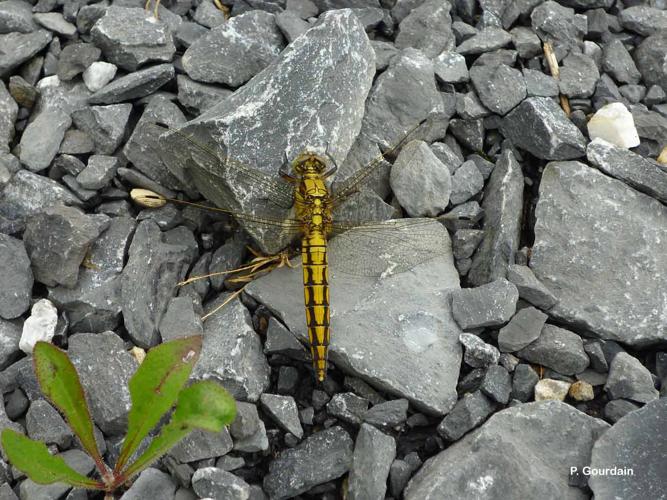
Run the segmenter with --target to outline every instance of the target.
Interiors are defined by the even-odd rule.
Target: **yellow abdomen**
[[[328,348],[330,337],[330,325],[328,272],[327,253],[327,243],[325,235],[318,231],[312,231],[302,239],[302,255],[305,307],[307,326],[314,369],[318,380],[322,381],[326,378]]]

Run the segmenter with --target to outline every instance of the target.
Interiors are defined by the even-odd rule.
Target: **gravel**
[[[667,169],[664,164],[667,130],[667,9],[664,1],[563,0],[559,1],[324,0],[226,1],[227,13],[210,0],[162,2],[157,18],[136,2],[74,2],[7,0],[0,3],[0,337],[0,426],[25,430],[88,474],[92,467],[59,414],[40,394],[29,353],[39,338],[68,350],[83,378],[101,447],[115,457],[128,421],[129,397],[126,384],[138,364],[130,351],[195,333],[204,335],[203,349],[191,380],[211,379],[224,386],[238,402],[236,422],[219,433],[194,432],[138,477],[122,498],[396,498],[653,498],[665,490],[660,458],[666,454],[658,427],[667,388],[666,260],[662,251],[667,235]],[[295,235],[274,222],[293,216],[293,186],[280,178],[285,165],[306,149],[322,155],[339,169],[326,180],[333,191],[350,195],[334,202],[333,221],[366,226],[332,235],[328,247],[331,325],[327,379],[322,385],[313,380],[303,304],[303,269],[284,266],[256,279],[219,311],[212,312],[242,286],[223,274],[252,260],[248,247],[269,254],[297,246]],[[0,460],[0,497],[86,499],[86,493],[59,485],[39,486]],[[154,209],[138,207],[128,193],[139,186],[169,197],[244,213],[240,218],[173,203]],[[585,475],[587,467],[633,467],[635,476]],[[554,76],[544,54],[544,42],[551,43],[560,73]],[[351,187],[376,157],[377,171]],[[179,280],[215,273],[181,288]]]

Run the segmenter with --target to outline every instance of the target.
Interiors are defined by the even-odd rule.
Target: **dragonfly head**
[[[292,161],[292,168],[294,172],[300,176],[310,173],[321,175],[328,171],[327,161],[321,156],[312,152],[302,152]]]

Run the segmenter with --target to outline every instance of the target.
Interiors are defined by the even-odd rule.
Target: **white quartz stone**
[[[550,400],[556,400],[563,401],[567,395],[571,384],[567,382],[551,379],[542,379],[537,382],[534,389],[535,401]]]
[[[27,354],[31,354],[36,343],[40,340],[50,342],[54,335],[58,319],[58,313],[56,308],[48,299],[41,299],[33,305],[30,317],[24,322],[22,334],[19,344],[19,348]]]
[[[607,104],[597,111],[588,123],[588,131],[591,139],[600,138],[615,145],[625,148],[630,148],[640,145],[640,140],[634,122],[632,115],[625,105],[618,102]]]
[[[117,67],[113,64],[101,61],[97,61],[92,63],[83,73],[83,79],[86,86],[91,92],[95,92],[99,90],[109,83],[114,77],[116,75]]]

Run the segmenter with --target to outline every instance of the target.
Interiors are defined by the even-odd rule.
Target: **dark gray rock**
[[[3,48],[3,52],[0,55],[0,79],[8,76],[16,68],[32,58],[49,44],[52,38],[52,34],[45,30],[40,29],[35,31],[27,33],[12,32],[7,34],[0,34],[0,44]]]
[[[77,181],[83,188],[88,189],[98,190],[108,186],[115,175],[117,169],[120,164],[119,160],[115,157],[102,155],[93,155],[89,157],[87,165],[76,177]]]
[[[128,386],[128,382],[137,367],[137,360],[126,350],[122,339],[112,332],[105,332],[97,334],[82,333],[73,335],[68,339],[69,345],[68,354],[79,375],[90,406],[91,414],[96,424],[107,435],[119,435],[125,432],[127,427],[127,415],[131,404]]]
[[[195,80],[210,83],[220,83],[233,87],[238,87],[272,63],[285,46],[283,38],[276,24],[275,15],[257,10],[233,17],[229,21],[214,28],[208,33],[194,41],[183,55],[182,64],[188,76]],[[220,57],[210,58],[212,53],[216,54]]]
[[[225,22],[226,18],[225,13],[220,10],[210,1],[204,1],[198,5],[193,15],[193,20],[199,24],[208,28],[213,28]]]
[[[144,221],[139,224],[129,250],[129,259],[123,271],[121,281],[121,302],[125,326],[129,334],[136,344],[146,348],[157,344],[159,338],[158,327],[171,298],[176,292],[175,285],[184,278],[193,257],[192,250],[196,245],[192,234],[182,227],[163,233],[154,222]],[[202,366],[201,359],[198,366]]]
[[[336,479],[349,471],[352,464],[353,454],[353,443],[348,433],[340,427],[333,427],[311,435],[295,448],[285,450],[269,464],[269,472],[264,478],[263,485],[265,490],[271,498],[280,499],[286,499],[307,491],[320,484]],[[326,461],[322,461],[322,457],[326,457]]]
[[[441,436],[450,441],[455,441],[468,432],[481,424],[495,410],[495,403],[479,391],[474,392],[465,394],[438,426],[437,431]]]
[[[438,159],[425,142],[415,140],[404,146],[391,169],[390,184],[399,203],[411,217],[430,216],[435,216],[444,211],[449,202],[452,185],[449,169]]]
[[[239,477],[231,473],[215,467],[205,467],[196,470],[192,477],[192,487],[199,498],[221,498],[232,500],[245,500],[250,498],[250,485],[245,481]]]
[[[31,402],[26,417],[26,429],[28,436],[32,439],[41,441],[47,444],[55,444],[61,449],[65,449],[69,447],[74,437],[73,433],[56,409],[43,399]]]
[[[173,499],[176,488],[174,480],[167,474],[155,468],[148,468],[139,475],[128,490],[121,496],[120,500],[140,500],[148,498],[158,498],[168,500]]]
[[[623,27],[645,37],[649,36],[656,33],[665,33],[667,29],[667,11],[645,5],[635,5],[621,11],[618,16],[619,21]]]
[[[531,97],[526,99],[502,119],[500,129],[504,136],[510,140],[514,146],[527,150],[538,158],[550,160],[559,160],[577,158],[584,155],[586,142],[580,131],[566,116],[560,107],[551,98]]]
[[[571,98],[588,97],[592,96],[595,90],[597,82],[600,76],[596,62],[585,54],[579,54],[571,53],[564,59],[560,71],[560,77],[558,81],[560,92],[565,95]]]
[[[534,307],[528,307],[518,311],[513,317],[508,324],[499,330],[498,343],[499,347],[502,352],[515,352],[527,346],[538,338],[546,321],[548,316]]]
[[[452,239],[452,245],[454,257],[457,259],[467,258],[471,256],[482,240],[484,236],[484,231],[475,229],[461,229],[456,231]]]
[[[484,130],[483,120],[479,119],[454,119],[449,122],[449,129],[452,134],[462,145],[471,150],[480,152],[483,150]]]
[[[554,97],[558,95],[559,91],[558,82],[551,76],[545,74],[540,71],[524,68],[523,72],[526,88],[526,93],[528,97]]]
[[[302,361],[308,361],[310,355],[302,343],[298,339],[296,335],[291,332],[271,316],[266,334],[266,340],[264,346],[264,352],[267,354],[282,354],[294,359]]]
[[[601,342],[596,340],[588,340],[584,342],[584,348],[590,360],[592,369],[599,373],[608,373],[608,364],[604,354]]]
[[[12,319],[21,316],[29,307],[34,279],[30,260],[26,251],[23,241],[16,239],[4,234],[0,234],[0,273],[3,277],[4,284],[0,289],[0,317],[7,319]]]
[[[192,156],[204,165],[193,168],[197,189],[208,199],[221,206],[248,213],[283,218],[288,214],[280,205],[291,205],[292,187],[278,179],[277,173],[284,160],[284,152],[290,159],[306,148],[322,152],[328,146],[328,151],[338,163],[342,163],[359,131],[365,102],[374,72],[374,54],[362,26],[349,10],[330,12],[323,16],[323,21],[288,47],[273,64],[257,78],[181,130],[216,152],[222,160],[230,158],[249,166],[253,177],[236,175],[220,161],[213,165],[174,134],[166,135],[163,140],[170,168],[178,178],[188,182],[191,174],[183,171],[184,165],[193,163]],[[290,238],[280,237],[277,230],[270,231],[246,224],[246,228],[257,241],[262,250],[271,253],[282,249]],[[208,167],[218,169],[215,180],[205,172]],[[267,191],[278,193],[273,202],[267,200]],[[332,102],[338,103],[335,107],[328,106]],[[302,78],[303,74],[311,75],[306,79]],[[291,129],[290,123],[299,125]],[[304,116],[304,109],[311,110]]]
[[[495,164],[479,155],[480,154],[472,154],[468,156],[467,155],[466,159],[474,162],[480,172],[485,180],[489,179],[495,167]]]
[[[339,419],[354,425],[360,425],[369,405],[369,401],[367,399],[360,397],[353,393],[343,393],[335,394],[326,405],[327,413]]]
[[[523,402],[528,402],[533,398],[535,386],[539,380],[539,376],[531,366],[527,364],[520,364],[515,368],[512,383],[511,398]]]
[[[457,205],[463,203],[479,193],[484,186],[484,179],[482,175],[479,171],[474,161],[466,161],[457,169],[451,179],[451,193],[449,200],[452,204]]]
[[[12,96],[3,82],[0,82],[0,152],[8,152],[11,143],[14,137],[15,129],[15,124],[18,114],[18,104]],[[12,87],[12,83],[10,81],[10,90],[15,96],[16,93]]]
[[[60,80],[67,81],[71,80],[76,76],[84,72],[91,64],[99,59],[101,54],[101,50],[93,44],[85,43],[74,43],[64,47],[58,60],[58,68],[57,75]]]
[[[465,94],[456,94],[456,111],[458,116],[467,120],[483,118],[492,114],[492,112],[483,105],[475,91],[472,91]]]
[[[113,104],[129,100],[136,99],[150,95],[174,78],[175,74],[174,66],[170,64],[161,64],[138,70],[116,79],[101,89],[90,96],[89,103],[94,104]]]
[[[3,224],[15,227],[15,231],[22,229],[26,219],[56,204],[78,205],[82,202],[70,191],[63,187],[57,182],[44,176],[25,170],[18,170],[4,187],[0,200],[0,214]]]
[[[401,496],[404,489],[415,470],[415,467],[405,461],[400,459],[395,459],[390,466],[389,485],[389,491],[393,497],[398,498]]]
[[[655,150],[656,154],[662,147],[664,139],[667,135],[667,116],[664,116],[656,111],[651,111],[647,110],[642,106],[632,106],[631,111],[635,126],[640,139],[644,139],[644,144],[648,140],[656,142]]]
[[[303,438],[303,430],[299,418],[298,409],[295,401],[292,396],[286,396],[271,394],[261,394],[260,399],[262,407],[277,424],[287,432],[291,433],[299,439]]]
[[[427,461],[409,483],[404,494],[405,500],[434,500],[440,498],[476,498],[481,494],[488,498],[563,498],[583,500],[590,495],[575,486],[569,486],[569,467],[576,467],[580,470],[589,463],[591,450],[596,440],[609,426],[602,421],[591,417],[562,402],[550,401],[519,405],[496,413],[479,429]],[[533,480],[539,476],[540,481]]]
[[[141,66],[150,62],[171,62],[175,49],[170,30],[165,22],[148,16],[145,11],[139,8],[127,8],[113,5],[107,9],[105,15],[95,23],[90,33],[96,46],[103,50],[106,60],[130,72],[135,71]]]
[[[33,171],[39,171],[48,167],[58,152],[65,133],[72,123],[70,116],[65,112],[58,110],[44,110],[37,115],[35,119],[28,124],[21,137],[19,158],[23,164]]]
[[[471,201],[455,207],[450,211],[443,215],[438,217],[438,221],[442,223],[446,228],[453,232],[463,229],[471,229],[482,219],[484,212],[476,201]]]
[[[310,24],[299,17],[299,16],[288,10],[280,13],[275,16],[275,21],[277,26],[284,36],[288,43],[290,43],[308,30],[311,26]]]
[[[231,95],[232,91],[215,85],[211,85],[197,82],[184,75],[177,75],[178,95],[178,101],[184,106],[198,115],[213,107],[226,98]]]
[[[656,498],[663,494],[667,487],[667,480],[664,474],[664,457],[667,450],[667,440],[662,430],[667,419],[667,398],[662,398],[630,413],[620,420],[597,440],[591,454],[591,467],[600,470],[628,467],[633,469],[633,475],[593,475],[587,480],[596,498]]]
[[[659,397],[659,392],[655,389],[652,376],[648,369],[642,365],[640,361],[636,358],[627,353],[621,352],[616,355],[612,361],[609,368],[609,375],[605,386],[605,390],[609,395],[610,399],[618,399],[622,398],[641,403],[647,403]]]
[[[59,482],[47,485],[41,485],[36,483],[30,479],[24,479],[19,486],[19,492],[20,498],[31,499],[55,500],[63,497],[71,488],[71,486]],[[95,464],[92,458],[81,450],[71,449],[58,454],[68,465],[80,474],[87,475],[95,468]]]
[[[347,160],[337,175],[342,180],[347,179],[362,167],[374,159],[380,152],[379,145],[383,150],[398,145],[413,128],[424,122],[419,131],[410,137],[423,140],[428,143],[445,135],[449,118],[455,113],[454,100],[445,99],[446,94],[439,92],[436,82],[433,61],[429,59],[420,51],[409,48],[404,50],[390,61],[389,67],[376,79],[366,101],[366,108],[360,133],[350,153],[353,157]],[[389,193],[386,178],[373,180],[372,188],[381,193]]]
[[[113,154],[122,142],[128,121],[132,108],[132,104],[116,104],[107,106],[92,106],[76,111],[72,115],[73,120],[77,128],[87,133],[91,138],[95,145],[95,153],[103,155],[109,155]]]
[[[375,426],[381,429],[387,429],[394,428],[406,422],[409,403],[406,399],[396,399],[376,404],[364,413],[363,418],[364,422]]]
[[[507,278],[510,282],[514,283],[518,290],[520,298],[544,310],[547,310],[554,306],[558,301],[554,294],[550,291],[538,280],[530,267],[516,264],[509,264],[507,271]]]
[[[193,302],[191,298],[186,296],[179,296],[171,299],[159,326],[160,335],[163,341],[173,340],[177,338],[203,334],[202,320],[195,310]]]
[[[517,352],[518,357],[540,365],[549,367],[561,374],[572,375],[583,371],[589,366],[589,360],[584,350],[582,340],[577,334],[556,326],[547,324],[543,328],[539,337],[526,347]]]
[[[594,139],[587,147],[586,155],[589,162],[605,173],[625,182],[636,189],[649,195],[667,204],[667,171],[663,170],[657,163],[645,158],[626,149],[619,147],[600,139]]]
[[[220,432],[216,433],[200,430],[196,430],[177,443],[175,447],[170,450],[169,454],[175,458],[181,463],[187,463],[214,458],[225,455],[232,450],[233,444],[229,430],[225,427]]]
[[[455,41],[451,26],[450,3],[437,0],[427,0],[415,8],[400,22],[398,34],[395,41],[396,47],[402,49],[410,47],[418,49],[428,57],[432,58],[444,51],[453,50]]]
[[[557,45],[563,45],[566,47],[576,46],[582,39],[586,32],[586,19],[584,15],[580,17],[584,19],[577,19],[574,9],[562,6],[554,1],[549,0],[536,6],[530,15],[532,28],[543,41],[548,41],[553,42]]]
[[[74,287],[78,281],[79,268],[87,252],[90,245],[98,236],[103,228],[98,217],[88,216],[77,208],[58,205],[47,209],[42,213],[33,216],[27,224],[24,236],[24,240],[36,280],[48,286],[62,285],[68,287]]]
[[[488,397],[497,402],[503,404],[507,404],[509,399],[512,388],[512,379],[507,369],[499,365],[490,365],[487,369],[479,389]]]
[[[269,385],[270,369],[262,349],[261,340],[252,327],[252,321],[247,310],[238,299],[234,299],[222,309],[207,319],[204,325],[204,342],[201,356],[193,372],[194,377],[200,379],[215,378],[238,400],[256,402]],[[224,300],[228,295],[223,294],[207,306],[213,308]]]
[[[238,402],[237,407],[237,413],[235,418],[229,428],[231,434],[235,441],[253,436],[260,429],[260,421],[256,405],[251,403]]]
[[[474,255],[469,277],[471,283],[477,285],[488,283],[496,279],[505,277],[508,266],[514,262],[514,254],[518,249],[520,235],[523,200],[523,176],[521,167],[510,150],[504,150],[490,177],[486,190],[486,195],[482,204],[485,215],[483,228],[485,232],[483,240]]]
[[[604,45],[602,60],[602,69],[613,77],[618,83],[624,83],[635,84],[639,82],[641,75],[628,51],[620,40],[616,39],[612,39]]]
[[[76,33],[76,26],[66,21],[62,13],[55,12],[48,12],[44,13],[34,13],[33,18],[37,23],[50,31],[69,38],[73,37]]]
[[[639,409],[641,407],[637,404],[623,399],[609,401],[604,408],[604,417],[613,424],[617,422],[622,418],[629,413]]]
[[[459,339],[461,343],[465,348],[464,360],[466,364],[474,368],[485,367],[498,363],[500,354],[497,348],[491,345],[486,343],[477,336],[473,334],[464,333],[460,335]]]
[[[337,366],[378,388],[407,399],[419,409],[438,414],[444,414],[455,402],[455,389],[461,354],[458,338],[460,331],[447,309],[447,295],[459,286],[459,277],[454,267],[447,233],[436,221],[399,221],[399,227],[386,231],[377,228],[371,235],[354,229],[329,241],[328,255],[330,267],[332,321],[329,359]],[[303,312],[302,272],[298,269],[281,268],[251,283],[245,290],[254,298],[276,312],[292,332],[305,343],[307,336]],[[419,263],[407,272],[400,272],[403,267],[394,265],[394,257],[407,251],[418,240]],[[372,249],[373,255],[386,256],[365,260],[363,269],[358,268],[359,250],[363,248]],[[400,241],[409,242],[407,247],[395,246]],[[426,333],[436,331],[445,333],[437,336]],[[382,333],[368,335],[369,331]]]
[[[19,343],[22,333],[22,324],[21,320],[9,321],[0,318],[0,370],[4,370],[18,358],[20,354]]]
[[[148,104],[123,149],[124,154],[135,168],[162,186],[172,189],[182,189],[181,183],[168,169],[161,159],[159,139],[163,132],[161,128],[156,127],[154,123],[160,123],[176,129],[185,123],[186,119],[177,105],[162,97],[154,97]]]
[[[117,217],[112,219],[108,227],[88,249],[87,258],[92,266],[79,268],[79,278],[74,288],[58,287],[49,289],[49,299],[55,303],[59,309],[68,313],[70,332],[101,332],[114,329],[120,322],[121,307],[120,294],[120,277],[125,261],[130,240],[136,225],[135,221],[127,217]]]
[[[659,312],[667,307],[660,290],[661,277],[667,276],[667,261],[656,255],[655,250],[667,236],[667,209],[657,201],[583,164],[575,162],[554,162],[547,166],[542,176],[539,199],[536,211],[535,239],[530,264],[537,278],[545,284],[560,301],[548,311],[550,316],[585,329],[596,337],[621,341],[630,346],[644,346],[664,340],[667,332]],[[579,243],[582,234],[587,234],[585,245]],[[594,234],[581,229],[596,227]],[[617,239],[619,234],[625,235],[622,240]]]
[[[491,27],[482,30],[477,34],[467,39],[456,47],[456,52],[463,55],[474,55],[492,51],[508,46],[512,41],[512,37],[509,33],[502,29]]]
[[[348,495],[351,500],[384,500],[386,491],[387,480],[391,466],[396,454],[396,444],[394,438],[385,434],[368,424],[363,424],[357,436],[348,483]]]
[[[514,285],[503,278],[501,278],[488,284],[473,288],[457,290],[452,295],[452,314],[461,328],[467,330],[483,327],[501,325],[507,322],[515,313],[517,301],[519,297],[517,289]]]
[[[469,80],[469,73],[465,59],[462,55],[455,52],[450,52],[444,51],[435,58],[433,62],[434,66],[434,71],[437,77],[444,83],[462,83]]]
[[[640,43],[633,53],[633,57],[642,76],[643,81],[646,86],[658,85],[667,93],[667,34],[663,33],[658,33],[648,37]]]
[[[66,131],[58,153],[72,155],[80,155],[89,154],[94,152],[94,144],[91,138],[84,132],[71,128]]]
[[[35,30],[36,26],[32,19],[32,12],[31,5],[26,2],[18,0],[8,0],[0,4],[0,34],[5,34],[14,32],[23,33],[29,33]]]
[[[542,42],[532,29],[524,26],[517,26],[510,31],[512,42],[518,53],[519,57],[525,59],[529,59],[542,53]]]

